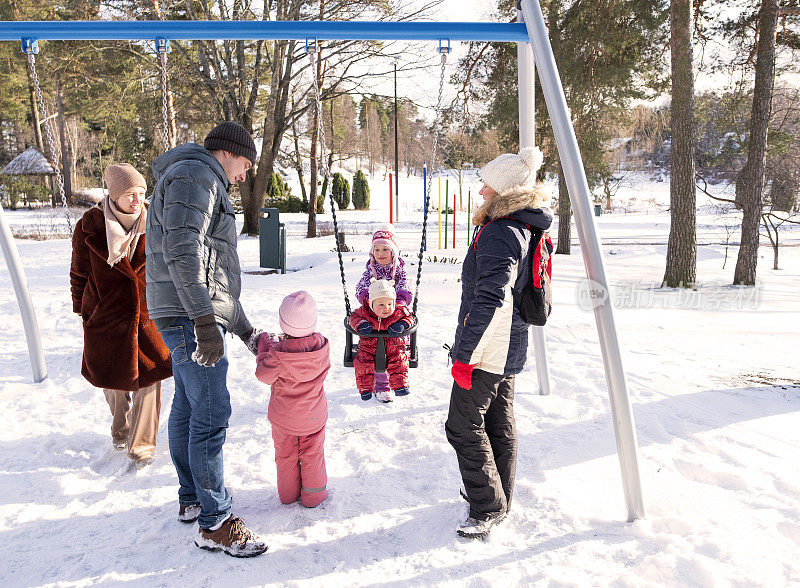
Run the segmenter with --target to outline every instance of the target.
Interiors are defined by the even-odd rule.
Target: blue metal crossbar
[[[161,38],[175,40],[270,40],[274,39],[303,40],[310,38],[326,40],[431,40],[517,42],[528,42],[528,32],[522,23],[446,22],[310,21],[0,21],[0,41],[18,41],[23,37],[41,40],[137,40]]]

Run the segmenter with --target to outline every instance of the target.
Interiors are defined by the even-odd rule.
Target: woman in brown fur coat
[[[109,191],[101,205],[87,211],[77,224],[74,233],[70,276],[73,311],[83,317],[84,347],[81,374],[93,385],[103,389],[112,414],[112,441],[116,449],[125,450],[140,468],[152,463],[156,445],[160,411],[160,381],[172,376],[170,355],[148,313],[145,295],[145,241],[146,211],[144,200],[146,185],[144,177],[129,164],[112,164],[107,167],[104,176]]]

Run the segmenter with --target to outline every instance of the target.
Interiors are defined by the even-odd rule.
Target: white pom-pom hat
[[[500,155],[491,161],[481,170],[480,174],[482,181],[497,192],[501,193],[513,187],[534,187],[536,179],[536,173],[543,163],[543,155],[538,147],[528,147],[523,149],[517,154],[508,153]]]
[[[394,300],[396,299],[396,292],[394,286],[394,280],[389,280],[372,278],[369,288],[368,297],[370,308],[372,308],[372,303],[379,298],[390,298]]]

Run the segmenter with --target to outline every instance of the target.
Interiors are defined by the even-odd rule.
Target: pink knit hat
[[[307,291],[299,291],[286,296],[283,300],[279,309],[279,323],[281,328],[285,334],[295,337],[304,337],[313,334],[316,326],[316,303],[313,297]]]
[[[389,248],[392,252],[394,261],[396,264],[399,253],[399,243],[393,231],[393,226],[390,224],[386,224],[373,233],[372,242],[370,250],[371,252],[373,250],[375,245],[382,245]]]

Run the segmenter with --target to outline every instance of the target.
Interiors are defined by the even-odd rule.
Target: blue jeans
[[[198,522],[201,528],[210,528],[229,517],[232,500],[223,480],[223,448],[231,410],[230,397],[226,384],[228,362],[226,354],[212,367],[201,366],[190,358],[196,349],[196,342],[193,323],[188,317],[176,317],[173,323],[159,331],[171,354],[175,391],[168,423],[169,445],[172,460],[176,468],[179,481],[179,501],[180,505],[201,504],[201,512]]]

